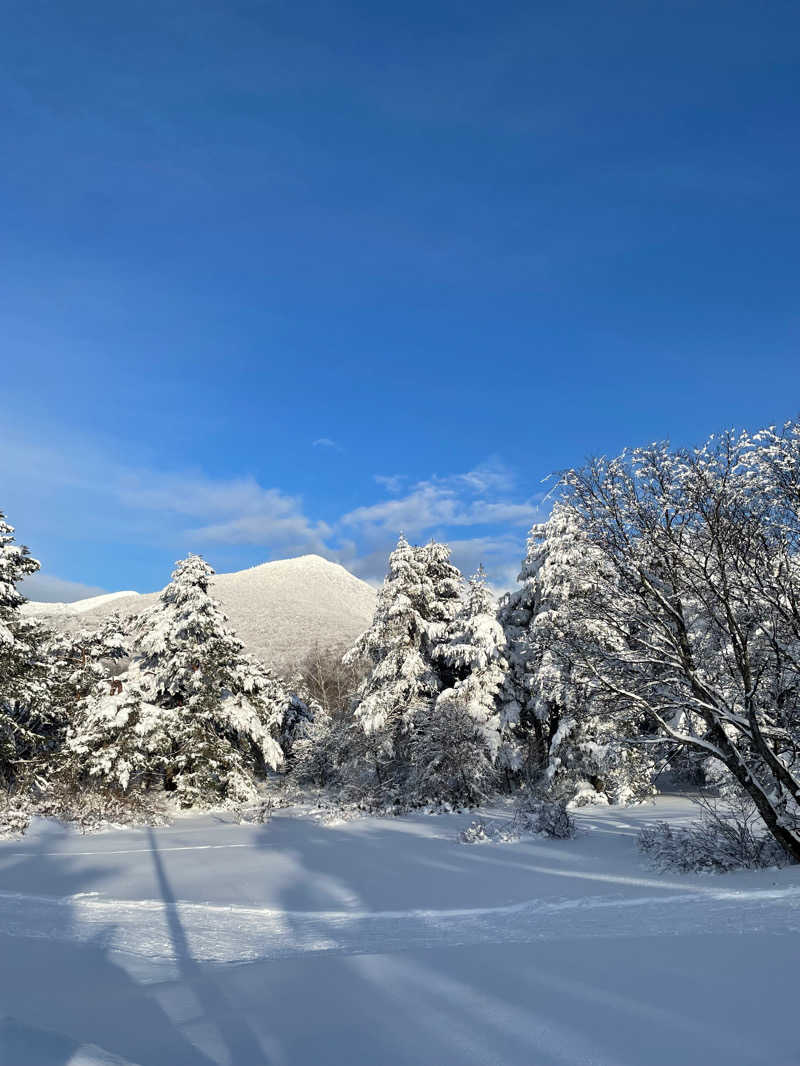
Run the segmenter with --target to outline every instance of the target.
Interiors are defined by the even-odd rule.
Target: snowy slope
[[[794,1066],[800,1059],[795,1022],[796,968],[800,947],[800,868],[711,876],[662,875],[648,868],[635,848],[635,833],[648,820],[690,818],[695,811],[681,799],[660,798],[655,805],[580,811],[580,834],[572,841],[527,840],[514,844],[461,845],[455,837],[470,816],[368,818],[329,827],[293,811],[280,812],[265,826],[242,826],[215,815],[186,817],[170,828],[81,836],[53,823],[38,823],[24,840],[0,843],[0,1062],[15,1066],[90,1064],[273,1066],[656,1066]]]
[[[276,670],[282,670],[297,662],[314,645],[348,645],[370,624],[375,602],[375,590],[340,566],[314,554],[266,563],[243,571],[217,575],[213,580],[213,590],[236,633],[248,649]],[[71,630],[92,625],[115,611],[125,614],[137,614],[153,603],[159,594],[113,593],[67,604],[27,603],[22,610],[27,615],[45,618],[56,627]]]
[[[22,613],[41,617],[48,616],[65,616],[89,614],[96,612],[110,604],[112,610],[119,608],[115,601],[136,598],[140,595],[136,592],[130,590],[103,594],[72,602],[38,602],[32,601],[25,605]]]

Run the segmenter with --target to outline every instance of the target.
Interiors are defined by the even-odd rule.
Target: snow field
[[[662,797],[653,805],[580,811],[578,836],[573,842],[532,839],[512,844],[460,845],[456,835],[472,816],[365,818],[326,827],[306,808],[280,812],[265,826],[234,824],[228,815],[186,816],[169,828],[128,830],[85,836],[39,821],[25,838],[0,844],[0,1034],[0,1064],[14,1066],[134,1063],[143,1066],[373,1063],[442,1066],[561,1064],[636,1066],[683,1063],[787,1066],[800,1062],[791,1009],[800,936],[800,871],[795,868],[715,876],[662,875],[648,868],[636,850],[635,835],[648,820],[688,820],[695,811],[684,799]],[[482,816],[507,817],[501,807]]]

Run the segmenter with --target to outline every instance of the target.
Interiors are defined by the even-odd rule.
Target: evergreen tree
[[[408,777],[411,766],[409,739],[430,719],[436,698],[448,682],[443,675],[452,676],[436,653],[459,607],[462,580],[459,571],[450,563],[448,546],[433,541],[423,546],[410,546],[402,535],[390,557],[387,577],[379,594],[373,622],[344,659],[349,663],[364,661],[371,666],[355,698],[355,716],[365,738],[355,742],[346,777],[353,787],[379,797],[381,802],[408,799]]]
[[[0,786],[10,789],[18,782],[27,763],[41,752],[51,736],[59,729],[58,716],[49,699],[47,665],[41,653],[43,633],[39,625],[22,617],[20,609],[25,601],[17,587],[20,581],[38,571],[40,564],[31,557],[27,548],[14,543],[14,529],[6,522],[4,514],[0,511]]]
[[[491,761],[496,758],[500,744],[500,719],[498,711],[498,700],[508,667],[505,657],[506,647],[505,634],[497,619],[494,600],[486,585],[486,575],[482,565],[470,579],[456,616],[447,628],[444,639],[436,649],[436,657],[449,673],[450,686],[439,694],[436,704],[437,715],[450,705],[463,707],[477,725]]]
[[[641,714],[638,710],[611,723],[599,713],[594,701],[596,686],[591,670],[575,654],[575,623],[579,613],[584,627],[593,625],[583,607],[600,577],[602,562],[572,509],[557,501],[547,522],[532,527],[521,575],[522,588],[505,599],[500,615],[508,638],[511,665],[503,695],[503,716],[518,746],[516,756],[529,782],[575,801],[595,800],[622,802],[650,793],[652,764],[641,748],[624,744],[622,740],[635,738],[640,730]]]
[[[44,651],[49,670],[48,684],[52,702],[64,709],[67,719],[72,719],[80,704],[100,688],[101,684],[110,679],[113,665],[129,657],[129,637],[126,622],[115,613],[95,629],[82,628],[76,632],[50,632],[44,645]]]
[[[191,555],[177,564],[171,580],[156,604],[135,620],[133,661],[123,676],[86,701],[70,735],[69,746],[89,776],[106,779],[111,786],[123,791],[160,780],[168,791],[177,791],[184,806],[228,800],[237,803],[255,800],[254,775],[280,766],[285,761],[280,739],[294,730],[306,707],[259,663],[244,654],[243,647],[227,627],[225,615],[208,591],[213,569],[197,555]]]
[[[449,548],[435,541],[421,547],[411,546],[402,535],[389,559],[388,574],[380,591],[372,624],[346,656],[348,663],[363,658],[373,665],[358,691],[355,713],[366,733],[383,734],[390,748],[398,737],[409,730],[413,719],[430,706],[444,686],[437,651],[458,608],[461,580],[458,570],[449,562]]]

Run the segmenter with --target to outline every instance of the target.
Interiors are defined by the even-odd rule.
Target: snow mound
[[[315,646],[349,646],[370,623],[375,605],[375,590],[341,566],[316,555],[306,555],[297,558],[267,562],[239,572],[215,575],[212,581],[213,595],[219,600],[232,628],[248,650],[278,672],[287,671]],[[156,601],[160,593],[110,593],[66,605],[29,602],[22,607],[26,616],[48,618],[56,628],[69,631],[96,624],[115,611],[127,616],[139,614]]]

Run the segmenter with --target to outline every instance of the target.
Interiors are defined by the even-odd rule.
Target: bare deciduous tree
[[[664,443],[628,452],[614,459],[599,458],[562,476],[566,499],[603,559],[566,638],[598,683],[598,696],[609,715],[621,715],[632,706],[641,710],[653,725],[651,740],[666,738],[719,762],[751,798],[770,833],[787,853],[800,862],[800,751],[800,423],[791,424],[753,436],[728,432],[695,450],[674,450]]]
[[[355,658],[343,661],[344,648],[335,646],[323,647],[315,645],[293,671],[302,681],[305,691],[311,699],[320,705],[329,716],[351,716],[351,704],[367,671],[367,664]]]

